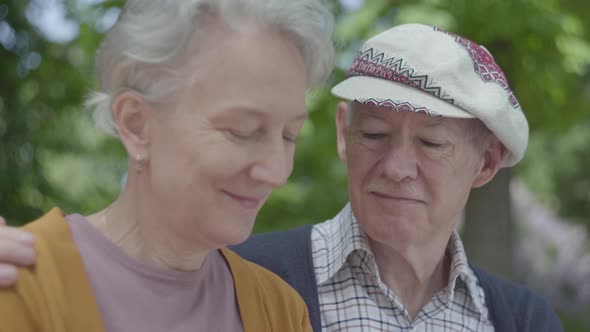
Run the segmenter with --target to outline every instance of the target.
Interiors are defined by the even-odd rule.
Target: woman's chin
[[[223,234],[219,234],[219,236],[224,238],[224,243],[228,246],[237,245],[247,240],[250,236],[252,234],[254,222],[244,222],[237,225],[229,226],[224,229]]]

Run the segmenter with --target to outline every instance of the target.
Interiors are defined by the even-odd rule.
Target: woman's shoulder
[[[76,264],[76,260],[81,262],[78,251],[76,247],[65,216],[61,209],[56,207],[50,210],[40,217],[22,227],[32,233],[35,237],[35,250],[37,257],[33,268],[24,268],[20,271],[25,274],[29,273],[33,275],[43,274],[44,276],[51,273],[58,273],[61,269],[55,269],[56,266],[67,265],[69,270],[75,270]]]
[[[60,235],[63,231],[67,229],[67,224],[65,221],[65,216],[60,208],[54,207],[43,215],[36,219],[24,225],[23,228],[27,230],[33,234],[42,241],[52,237]]]
[[[234,275],[234,281],[242,279],[248,279],[249,283],[254,282],[264,287],[267,291],[284,293],[288,295],[292,295],[292,299],[297,300],[301,299],[298,293],[285,281],[273,272],[257,264],[243,258],[234,252],[228,249],[223,249],[222,253],[228,262],[231,270]]]
[[[0,307],[6,308],[10,307],[13,311],[7,326],[16,327],[14,331],[42,330],[47,331],[64,331],[66,326],[77,326],[81,328],[91,322],[98,327],[91,331],[100,331],[101,325],[98,312],[82,260],[72,237],[64,215],[59,208],[55,208],[23,227],[35,235],[35,250],[37,257],[34,266],[19,268],[19,277],[15,287],[7,289],[0,289]]]
[[[289,284],[274,273],[259,265],[245,259],[228,249],[223,249],[222,253],[227,261],[233,276],[239,306],[243,318],[251,317],[250,321],[259,321],[253,317],[263,314],[267,317],[258,317],[262,320],[267,320],[274,330],[311,331],[307,308],[302,298]],[[246,314],[243,310],[257,310],[257,312],[250,312]]]

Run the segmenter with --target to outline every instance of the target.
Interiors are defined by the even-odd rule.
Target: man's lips
[[[250,209],[257,208],[259,207],[264,198],[247,196],[237,194],[227,191],[223,190],[222,192],[239,203],[241,205],[246,208]]]
[[[407,195],[393,194],[386,193],[375,191],[371,191],[370,194],[382,199],[391,200],[404,201],[410,203],[424,203],[426,202],[422,199],[413,197]]]

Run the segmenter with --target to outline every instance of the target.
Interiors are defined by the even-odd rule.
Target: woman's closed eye
[[[292,144],[296,143],[298,136],[299,135],[283,135],[283,140],[288,143]]]
[[[373,140],[379,140],[384,138],[388,136],[387,135],[386,133],[374,132],[361,132],[361,136],[366,139]]]
[[[228,129],[227,132],[233,137],[242,140],[251,140],[257,138],[259,135],[259,130],[247,131]]]

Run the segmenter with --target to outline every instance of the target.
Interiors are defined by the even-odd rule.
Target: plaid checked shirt
[[[323,331],[495,331],[489,320],[483,290],[479,285],[477,278],[468,265],[462,243],[458,234],[453,233],[447,249],[452,257],[449,282],[446,288],[437,293],[427,305],[423,307],[414,321],[395,294],[381,281],[376,263],[365,234],[360,228],[353,215],[349,203],[335,218],[313,226],[311,236],[315,271],[318,287],[322,326]]]

